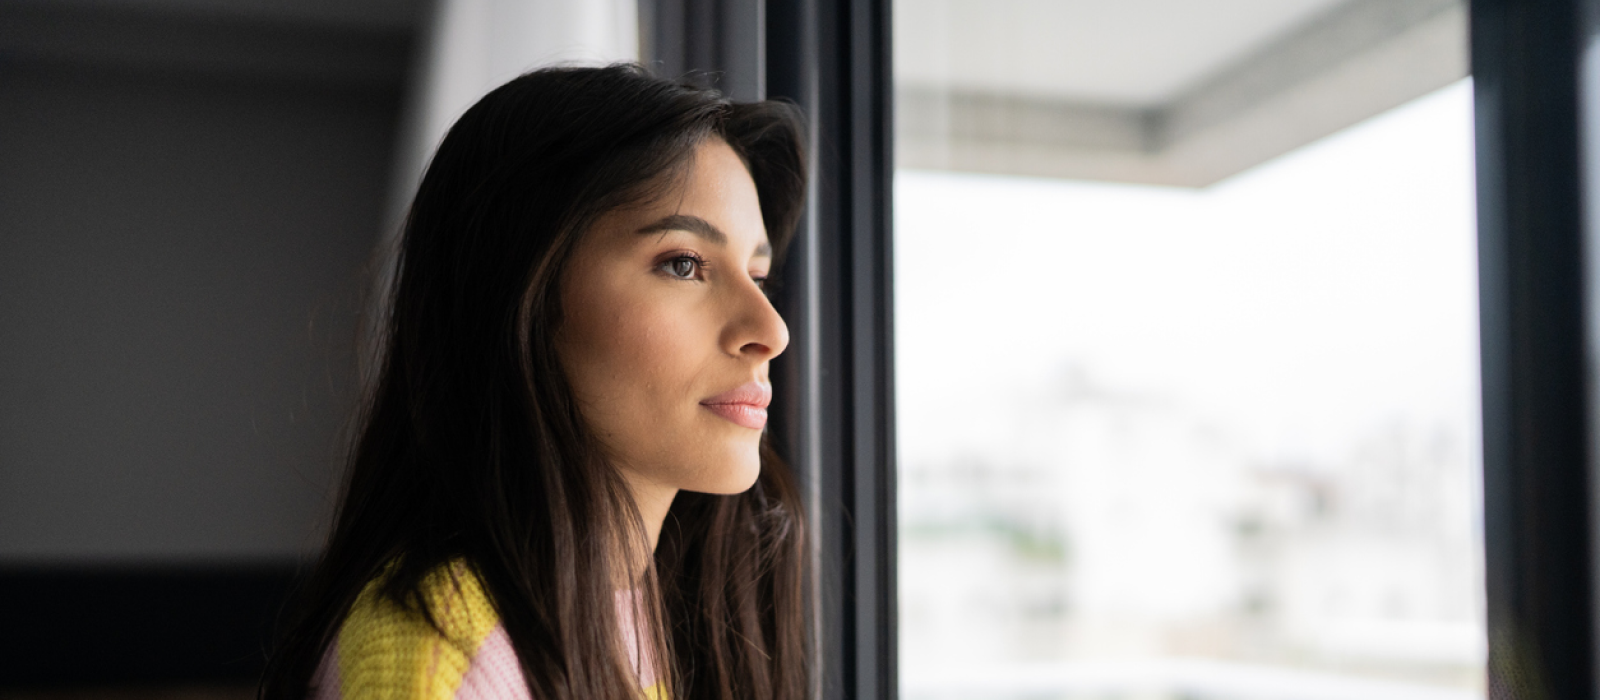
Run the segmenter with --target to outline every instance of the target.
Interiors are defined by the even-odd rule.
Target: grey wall
[[[7,56],[0,45],[0,562],[211,561],[287,558],[315,549],[354,392],[354,344],[371,249],[379,233],[400,97],[398,87],[197,71],[101,62]]]

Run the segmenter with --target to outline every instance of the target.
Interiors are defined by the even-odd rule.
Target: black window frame
[[[792,344],[774,365],[776,412],[771,426],[773,442],[805,484],[813,545],[816,697],[888,700],[897,697],[895,460],[893,392],[892,157],[892,86],[890,0],[642,0],[644,60],[661,75],[698,77],[736,100],[785,99],[795,102],[809,119],[812,187],[801,227],[778,269],[776,303],[790,326]]]
[[[1600,698],[1596,673],[1596,557],[1597,453],[1600,449],[1595,369],[1600,367],[1600,264],[1600,151],[1600,67],[1584,58],[1600,35],[1600,3],[1593,0],[1471,0],[1471,44],[1475,93],[1483,430],[1489,697],[1494,698]]]

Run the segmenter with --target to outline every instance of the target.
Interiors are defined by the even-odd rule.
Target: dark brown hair
[[[623,481],[582,421],[553,349],[552,334],[560,322],[559,280],[574,243],[602,213],[663,195],[677,181],[697,145],[709,138],[724,138],[748,165],[775,252],[791,237],[804,199],[805,173],[799,112],[785,103],[733,104],[711,91],[652,77],[636,65],[555,69],[527,73],[486,95],[453,125],[427,168],[405,222],[379,366],[356,433],[339,510],[325,551],[296,600],[261,689],[264,699],[304,698],[315,668],[363,586],[382,575],[384,596],[431,616],[418,590],[424,575],[451,561],[465,560],[480,577],[511,639],[533,697],[542,700],[636,699],[641,694],[619,634],[614,589],[623,576],[616,546],[643,543],[643,525]],[[801,700],[808,691],[802,512],[788,469],[763,444],[760,476],[749,492],[728,496],[681,493],[672,505],[650,569],[639,580],[674,699]]]

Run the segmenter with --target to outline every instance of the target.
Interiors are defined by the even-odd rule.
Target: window
[[[1395,3],[1384,14],[1363,3],[1060,3],[901,0],[895,7],[897,134],[895,261],[901,695],[909,700],[964,697],[1481,698],[1485,659],[1472,93],[1465,71],[1464,9],[1451,3]]]

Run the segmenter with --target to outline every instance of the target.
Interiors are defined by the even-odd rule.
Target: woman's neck
[[[637,487],[633,489],[635,502],[645,527],[648,545],[652,553],[656,549],[663,524],[678,489],[653,486],[643,489]]]
[[[632,470],[623,468],[621,472],[628,487],[644,527],[648,551],[640,553],[647,557],[655,551],[663,524],[679,489],[662,485]]]

